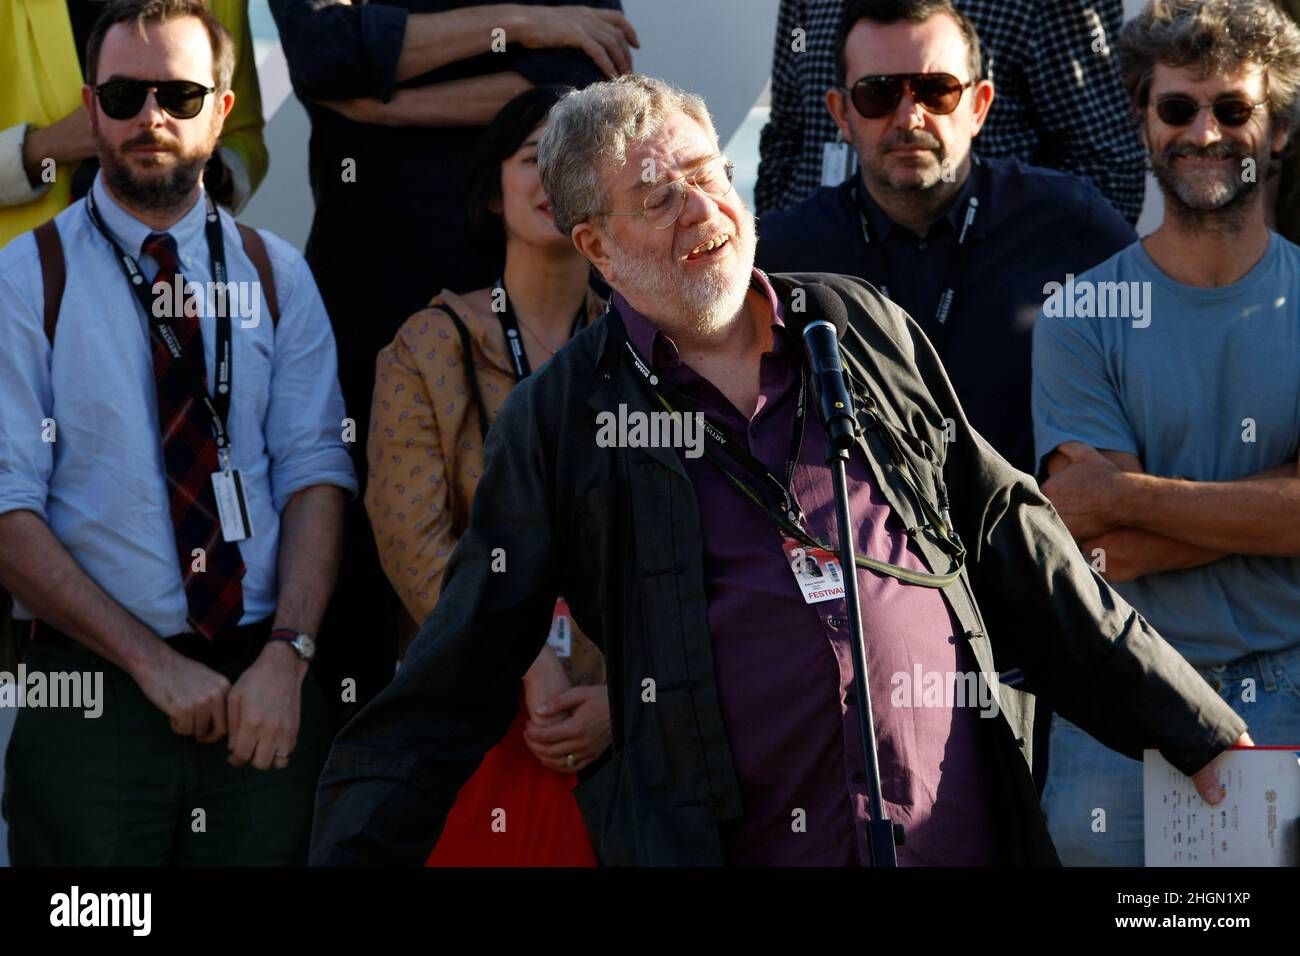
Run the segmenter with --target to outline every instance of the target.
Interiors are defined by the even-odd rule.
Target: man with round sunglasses
[[[304,861],[314,787],[327,739],[326,701],[309,668],[340,557],[344,500],[358,489],[342,433],[344,412],[329,321],[304,258],[276,236],[245,229],[217,206],[203,186],[203,172],[233,104],[231,38],[201,0],[113,0],[90,36],[83,101],[90,117],[101,168],[86,198],[0,252],[0,576],[33,634],[23,659],[29,672],[79,675],[97,689],[99,712],[59,707],[20,709],[6,757],[3,803],[12,861],[18,865],[292,865]]]
[[[1300,117],[1300,29],[1266,0],[1191,0],[1178,3],[1152,2],[1125,28],[1118,45],[1124,77],[1164,199],[1165,219],[1154,232],[1051,294],[1035,327],[1033,408],[1037,454],[1050,478],[1042,486],[1094,567],[1191,663],[1222,698],[1247,720],[1258,745],[1300,745],[1300,513],[1300,249],[1267,228],[1265,186]],[[1043,802],[1054,839],[1066,864],[1138,866],[1144,862],[1143,765],[1101,745],[1058,714],[1051,732],[1051,761]],[[1105,828],[1095,827],[1098,807],[1105,811]]]
[[[5,4],[0,37],[0,164],[0,246],[44,222],[86,194],[98,168],[90,117],[81,102],[87,40],[107,5],[105,0],[13,0]],[[237,101],[223,128],[222,137],[205,170],[205,187],[218,203],[239,212],[259,186],[268,168],[268,152],[262,136],[264,122],[246,0],[210,0],[209,9],[233,37],[237,53],[232,85]]]

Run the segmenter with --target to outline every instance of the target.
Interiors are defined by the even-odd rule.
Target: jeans
[[[1143,764],[1109,749],[1059,715],[1054,715],[1051,734],[1050,766],[1042,800],[1051,836],[1064,865],[1142,867],[1144,860],[1143,799]],[[1248,731],[1256,745],[1300,745],[1300,644],[1285,651],[1250,655],[1221,666],[1197,668],[1201,675],[1248,724]],[[1093,831],[1097,808],[1105,811],[1105,831]],[[1248,690],[1247,678],[1254,680],[1253,696]]]

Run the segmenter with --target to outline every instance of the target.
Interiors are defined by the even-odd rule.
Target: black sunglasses
[[[966,88],[972,86],[973,82],[962,83],[956,76],[946,73],[920,73],[915,74],[875,75],[864,76],[846,91],[856,110],[865,118],[876,119],[886,116],[895,110],[905,90],[911,99],[928,112],[938,115],[947,115],[955,110]]]
[[[1173,94],[1157,100],[1155,110],[1161,121],[1170,126],[1181,127],[1192,124],[1202,109],[1210,109],[1219,125],[1226,127],[1239,127],[1245,125],[1257,110],[1267,105],[1267,103],[1252,103],[1240,96],[1225,96],[1210,104],[1200,104],[1190,96],[1182,94]]]
[[[115,120],[131,119],[139,114],[147,99],[149,92],[153,89],[158,106],[177,119],[191,119],[202,110],[206,96],[215,91],[215,87],[205,86],[195,82],[179,80],[165,81],[126,79],[114,79],[96,86],[95,91],[105,115]]]

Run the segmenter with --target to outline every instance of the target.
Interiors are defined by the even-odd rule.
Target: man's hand
[[[147,670],[133,676],[148,699],[169,717],[173,732],[183,736],[194,736],[202,743],[214,742],[227,734],[227,697],[230,691],[229,681],[221,674],[177,652],[160,640],[156,658]]]
[[[525,47],[538,49],[579,48],[609,77],[632,72],[632,60],[629,46],[640,49],[636,31],[621,12],[595,9],[584,6],[562,6],[558,7],[525,7],[517,10],[519,24],[514,31],[507,34],[507,40],[519,42]]]
[[[527,746],[546,767],[562,772],[577,772],[600,756],[612,741],[607,686],[576,686],[550,699],[535,710],[531,709],[524,735]],[[566,758],[571,755],[574,761],[571,766]],[[550,719],[561,714],[563,719]]]
[[[309,664],[299,658],[286,641],[269,642],[254,663],[242,674],[229,694],[227,704],[230,740],[229,764],[239,767],[251,761],[255,769],[286,768],[296,743],[300,725],[301,685]]]
[[[23,147],[23,161],[28,180],[34,188],[41,183],[42,162],[46,159],[52,159],[59,164],[83,160],[97,154],[90,114],[84,107],[79,106],[71,113],[47,127],[33,128],[28,131]]]
[[[1126,474],[1113,462],[1092,447],[1080,442],[1065,442],[1055,452],[1066,459],[1065,467],[1058,468],[1041,487],[1042,492],[1052,503],[1076,541],[1089,541],[1118,526],[1119,522],[1111,510],[1118,484]]]
[[[1212,805],[1220,802],[1224,795],[1224,790],[1220,787],[1215,770],[1215,765],[1220,758],[1216,758],[1200,770],[1193,774],[1191,778],[1205,802]],[[1243,733],[1233,746],[1255,746],[1248,733]]]

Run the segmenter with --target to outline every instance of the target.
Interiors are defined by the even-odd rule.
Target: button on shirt
[[[711,635],[719,696],[745,808],[744,818],[722,826],[728,863],[762,865],[861,865],[869,863],[867,789],[853,678],[848,612],[844,599],[806,604],[783,551],[781,534],[765,513],[736,491],[707,456],[683,460],[699,503]],[[905,676],[910,694],[914,674],[972,672],[977,668],[942,594],[859,569],[858,577],[885,801],[891,819],[908,827],[899,862],[910,865],[984,865],[998,860],[978,740],[980,715],[974,707],[912,706],[893,690]],[[682,363],[674,342],[616,294],[613,299],[634,345],[712,421],[732,436],[748,436],[748,449],[776,475],[784,475],[795,419],[800,365],[797,349],[786,341],[779,303],[765,278],[756,273],[754,289],[772,309],[773,350],[761,356],[759,406],[748,421],[713,385]],[[847,468],[858,552],[920,570],[928,570],[873,480],[863,453],[855,451]],[[812,404],[791,488],[814,535],[838,549],[832,479],[824,458],[825,434]]]
[[[86,573],[115,600],[163,637],[190,631],[164,473],[148,321],[108,244],[79,201],[56,217],[68,270],[53,353],[44,332],[42,275],[33,238],[21,236],[0,252],[0,461],[0,514],[24,508],[40,515]],[[232,315],[233,376],[230,421],[232,467],[240,469],[254,536],[237,543],[247,569],[243,584],[245,625],[267,618],[276,609],[279,515],[293,493],[316,484],[335,485],[354,495],[358,486],[343,437],[344,409],[337,382],[335,347],[327,316],[304,259],[286,243],[263,231],[276,280],[281,317],[274,329],[264,300]],[[202,197],[168,232],[176,239],[185,280],[205,284],[213,278],[205,235],[206,199]],[[159,265],[138,252],[152,230],[114,203],[98,177],[93,187],[97,210],[122,249],[134,255],[147,278],[156,274]],[[256,270],[244,251],[234,220],[221,212],[229,281],[260,291]],[[200,314],[208,385],[215,381],[215,317]],[[19,605],[16,617],[33,616]]]

